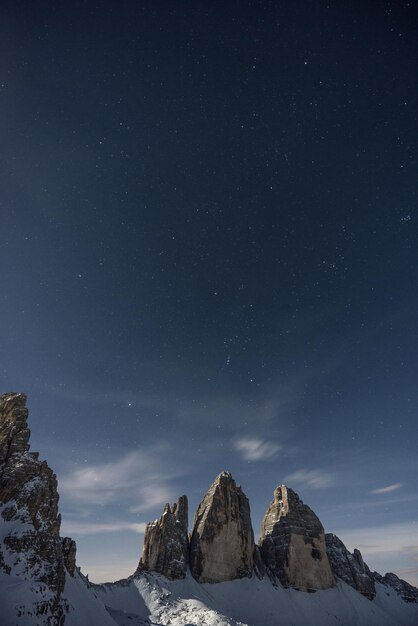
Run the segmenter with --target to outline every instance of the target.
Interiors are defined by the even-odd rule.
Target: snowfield
[[[199,584],[189,575],[182,581],[170,581],[159,575],[147,573],[136,579],[103,585],[94,585],[88,590],[80,576],[69,580],[64,594],[72,608],[66,620],[67,626],[138,626],[159,625],[182,626],[342,626],[418,626],[418,604],[406,604],[391,588],[377,583],[377,594],[374,601],[370,601],[340,580],[336,589],[307,593],[273,586],[267,577],[260,581],[257,577],[216,584]]]
[[[377,594],[375,600],[370,601],[341,581],[335,589],[308,593],[273,586],[268,578],[260,580],[256,577],[217,584],[199,584],[189,575],[182,581],[170,581],[159,575],[147,573],[137,578],[101,585],[88,585],[78,571],[74,577],[67,576],[64,595],[69,607],[64,626],[307,626],[418,626],[418,604],[404,602],[393,589],[377,583]],[[0,626],[36,626],[39,619],[34,616],[32,609],[45,591],[44,585],[4,574],[0,574]],[[16,607],[21,607],[21,614],[16,620]]]

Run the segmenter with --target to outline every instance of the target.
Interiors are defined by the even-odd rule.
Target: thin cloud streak
[[[273,443],[254,438],[244,438],[235,439],[233,442],[234,448],[241,454],[243,459],[249,461],[255,461],[266,460],[274,457],[281,448],[278,444]]]
[[[169,503],[172,499],[172,492],[163,484],[159,485],[155,483],[148,486],[146,485],[140,487],[141,499],[141,503],[133,506],[129,507],[129,512],[134,513],[139,513],[145,511],[162,504]]]
[[[390,554],[393,553],[401,553],[418,559],[418,523],[414,522],[409,523],[402,523],[372,527],[336,531],[336,533],[347,546],[351,550],[357,547],[362,552],[363,556]]]
[[[146,523],[131,523],[118,521],[114,522],[97,523],[93,522],[87,522],[69,521],[63,520],[62,529],[65,534],[72,535],[93,535],[103,533],[111,533],[125,531],[131,531],[140,534],[144,534],[146,526]]]
[[[385,494],[390,493],[402,487],[402,483],[397,483],[384,487],[375,489],[370,491],[370,494]]]
[[[305,487],[309,487],[313,489],[323,489],[331,487],[335,482],[335,476],[334,474],[317,469],[308,470],[302,468],[286,476],[282,481],[291,487],[292,483],[297,485],[301,485]]]

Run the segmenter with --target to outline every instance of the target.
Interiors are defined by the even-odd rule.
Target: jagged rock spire
[[[185,577],[188,561],[188,502],[186,496],[181,496],[172,508],[167,503],[159,520],[147,524],[146,528],[142,555],[138,569],[152,570],[162,574],[171,579],[180,579]]]
[[[5,522],[13,522],[0,544],[0,568],[14,576],[19,576],[37,583],[41,583],[44,590],[44,597],[38,604],[36,609],[37,623],[52,626],[61,626],[66,608],[65,602],[61,597],[64,588],[66,565],[74,572],[75,562],[75,543],[67,537],[63,545],[59,534],[61,520],[58,510],[57,480],[55,475],[45,462],[38,460],[38,454],[29,452],[29,440],[30,432],[27,425],[28,413],[25,394],[12,392],[0,396],[0,496],[1,516]]]
[[[286,587],[291,587],[303,590],[313,590],[330,588],[335,585],[335,581],[326,552],[324,530],[320,521],[310,508],[301,501],[299,497],[293,490],[283,485],[274,490],[274,498],[267,511],[262,523],[260,540],[259,544],[262,558],[272,578],[276,578]]]
[[[325,537],[327,554],[334,574],[355,589],[370,599],[374,598],[376,594],[375,583],[372,575],[369,569],[363,560],[360,551],[356,549],[351,554],[341,540],[335,534],[327,533]]]
[[[253,568],[254,536],[251,523],[249,502],[242,490],[236,483],[229,472],[222,472],[218,476],[201,502],[195,515],[190,542],[190,569],[194,578],[200,582],[206,582],[213,583],[251,576]]]

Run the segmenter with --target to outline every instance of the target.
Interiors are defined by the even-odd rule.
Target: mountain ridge
[[[90,583],[76,565],[76,544],[70,537],[61,538],[56,476],[45,461],[40,461],[37,453],[30,452],[26,395],[12,392],[0,396],[0,620],[4,626],[112,626],[164,624],[194,624],[262,626],[291,623],[299,625],[335,623],[335,619],[343,624],[410,625],[418,622],[418,590],[392,573],[382,575],[370,571],[357,549],[351,554],[336,535],[326,534],[319,519],[291,488],[284,485],[277,487],[263,520],[260,541],[255,544],[248,499],[229,472],[221,472],[203,498],[196,512],[190,534],[188,530],[188,501],[184,495],[173,506],[165,505],[162,517],[146,526],[142,557],[133,575],[121,581],[99,585]],[[347,621],[347,615],[361,615],[360,621]],[[274,608],[280,596],[281,612]],[[399,616],[392,620],[391,611]]]

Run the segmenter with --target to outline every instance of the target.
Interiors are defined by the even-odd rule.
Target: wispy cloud
[[[240,452],[244,460],[251,461],[267,460],[275,456],[281,447],[277,444],[260,439],[254,438],[244,438],[233,439],[233,444],[235,449]]]
[[[110,533],[124,531],[132,531],[140,534],[144,534],[146,525],[145,523],[131,523],[119,521],[102,523],[73,521],[64,519],[62,525],[62,530],[64,534],[71,535],[90,535],[104,533]]]
[[[337,532],[338,535],[351,551],[355,546],[365,555],[385,554],[394,553],[404,553],[418,559],[418,523],[414,522],[402,523],[372,527],[344,530]]]
[[[162,446],[151,449],[133,451],[114,461],[74,469],[59,479],[59,489],[65,501],[85,506],[113,504],[122,503],[133,512],[145,511],[169,501],[172,496],[172,491],[161,465],[166,448]],[[169,478],[174,478],[172,472]]]
[[[323,489],[332,486],[335,482],[335,475],[331,473],[316,469],[309,470],[305,469],[300,469],[288,475],[282,480],[291,487],[292,484],[301,485],[315,489]]]
[[[390,493],[402,487],[402,483],[398,483],[390,485],[389,485],[385,487],[375,489],[370,491],[370,494],[385,494]]]
[[[136,505],[130,506],[129,511],[133,513],[139,513],[150,509],[156,506],[170,502],[173,498],[172,490],[167,487],[164,483],[153,482],[151,485],[141,485],[139,489],[140,493],[140,502]]]

